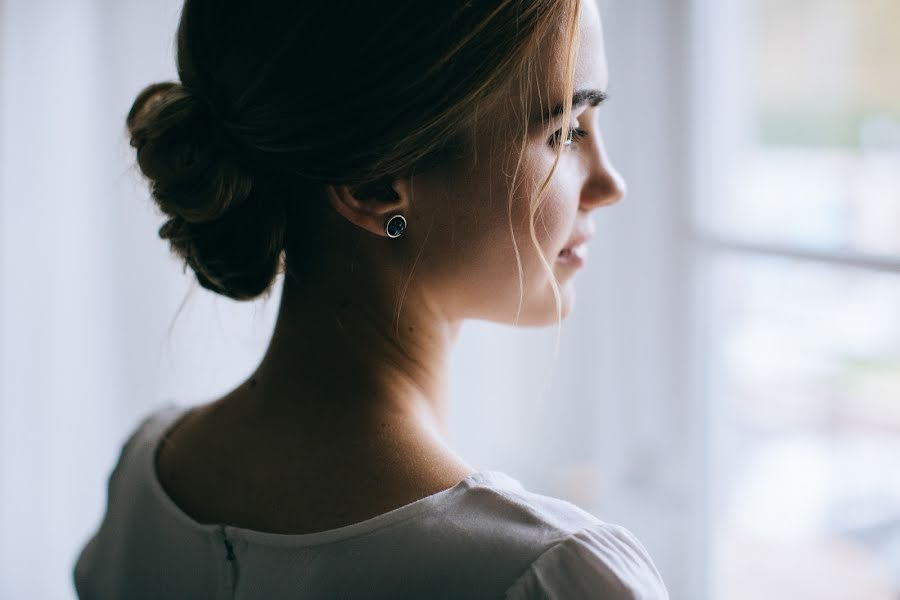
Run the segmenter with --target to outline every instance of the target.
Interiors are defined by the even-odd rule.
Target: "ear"
[[[326,194],[332,207],[349,222],[378,236],[388,237],[385,231],[385,225],[390,216],[399,213],[409,220],[409,214],[411,194],[410,180],[403,178],[399,178],[391,181],[360,186],[350,186],[339,184],[325,184]]]

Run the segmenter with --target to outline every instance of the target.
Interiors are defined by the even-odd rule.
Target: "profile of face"
[[[523,115],[494,114],[479,120],[472,151],[455,161],[415,175],[396,188],[405,201],[387,215],[399,212],[409,220],[402,238],[384,240],[389,245],[402,241],[415,265],[408,279],[406,303],[410,293],[450,320],[475,319],[528,326],[545,326],[557,322],[557,305],[550,279],[532,240],[529,225],[531,202],[556,161],[557,144],[563,145],[562,154],[535,216],[535,233],[542,252],[559,287],[562,318],[574,308],[575,294],[573,279],[579,267],[559,255],[563,249],[593,234],[592,210],[617,202],[624,194],[624,183],[607,158],[597,121],[597,102],[609,83],[599,11],[594,1],[582,0],[579,17],[574,76],[575,97],[585,99],[573,105],[571,121],[564,123],[562,114],[548,116],[549,108],[563,104],[565,51],[555,39],[548,38],[539,53],[534,91],[523,153],[520,140],[511,134],[511,119],[521,119]],[[521,277],[514,245],[518,248],[521,267]]]

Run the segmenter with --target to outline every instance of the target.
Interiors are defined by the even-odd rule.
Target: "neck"
[[[250,379],[250,392],[255,402],[288,418],[292,413],[314,428],[326,421],[343,423],[358,422],[363,428],[378,423],[410,428],[445,441],[447,434],[447,416],[449,397],[449,356],[458,333],[459,322],[450,321],[433,311],[426,298],[405,296],[400,313],[397,307],[402,278],[387,284],[364,279],[358,274],[373,272],[357,264],[353,271],[335,269],[336,276],[316,278],[314,285],[296,281],[290,273],[286,273],[279,312],[271,342],[261,363]]]

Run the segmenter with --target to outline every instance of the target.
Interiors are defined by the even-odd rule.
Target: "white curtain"
[[[105,482],[124,438],[140,417],[161,402],[196,403],[225,392],[254,368],[269,339],[281,287],[268,300],[246,305],[214,297],[193,284],[156,234],[161,221],[136,170],[124,131],[124,118],[136,93],[147,83],[175,77],[173,39],[180,1],[0,0],[0,467],[0,598],[73,598],[71,572],[77,551],[96,527],[105,507]],[[702,453],[701,408],[689,402],[679,360],[687,360],[679,339],[685,288],[677,234],[685,194],[678,155],[677,100],[685,85],[671,67],[680,52],[681,2],[645,1],[603,4],[611,67],[611,101],[603,117],[609,151],[629,182],[630,194],[621,205],[594,213],[598,228],[589,265],[578,276],[576,312],[564,323],[559,359],[553,364],[554,328],[517,330],[481,322],[467,323],[455,354],[451,441],[473,464],[507,471],[535,491],[567,498],[604,519],[631,527],[649,549],[675,597],[702,598],[703,523],[698,514],[704,496],[702,471],[690,468]],[[173,325],[173,320],[190,288],[190,296]]]

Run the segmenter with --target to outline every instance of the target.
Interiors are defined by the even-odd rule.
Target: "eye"
[[[566,127],[566,136],[564,140],[561,139],[563,134],[563,129],[558,130],[552,135],[548,141],[549,146],[556,148],[560,143],[565,147],[569,147],[576,144],[581,139],[585,138],[588,134],[586,130],[576,127]]]

